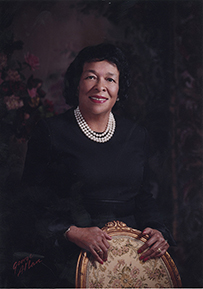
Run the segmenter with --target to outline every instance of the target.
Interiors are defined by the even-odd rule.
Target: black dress
[[[24,193],[22,200],[23,208],[20,217],[24,219],[23,225],[20,229],[24,237],[21,246],[21,250],[25,250],[44,257],[41,263],[33,267],[28,273],[24,282],[32,282],[26,286],[39,287],[73,287],[76,262],[80,249],[75,245],[65,239],[63,235],[65,231],[71,224],[81,227],[97,226],[102,227],[109,221],[116,220],[125,222],[128,226],[142,230],[146,227],[151,227],[159,230],[172,245],[173,241],[158,212],[156,204],[149,190],[147,157],[148,147],[148,136],[145,129],[130,121],[116,116],[116,129],[112,138],[107,143],[97,143],[87,138],[77,125],[72,108],[68,111],[56,117],[40,121],[36,127],[29,142],[23,177]],[[25,275],[21,274],[21,278],[25,278]],[[36,279],[36,274],[40,274],[40,276]]]

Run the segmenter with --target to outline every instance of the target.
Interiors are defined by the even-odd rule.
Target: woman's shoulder
[[[70,122],[74,119],[74,116],[73,109],[71,108],[69,109],[63,113],[53,116],[49,118],[46,118],[45,121],[46,122],[49,124],[58,124]]]
[[[53,133],[63,131],[68,131],[68,127],[70,127],[74,122],[74,118],[72,109],[70,109],[65,112],[61,114],[57,115],[47,118],[40,119],[36,124],[31,133],[31,138],[35,137],[37,138],[45,135],[49,135],[49,136]]]
[[[51,128],[56,128],[56,129],[64,126],[65,125],[66,127],[72,123],[74,122],[74,116],[73,111],[71,108],[63,113],[53,116],[48,118],[42,119],[38,122],[37,126],[45,126]]]
[[[115,115],[116,119],[117,125],[120,131],[121,132],[125,133],[129,135],[133,135],[131,134],[138,136],[138,134],[141,138],[141,136],[145,138],[148,137],[148,132],[145,126],[143,125],[139,122],[134,120],[127,117]]]
[[[144,149],[147,154],[148,152],[150,140],[149,142],[149,134],[145,126],[143,125],[139,122],[125,117],[119,117],[121,116],[117,117],[116,116],[118,133],[117,134],[119,141],[129,145],[130,146],[135,147],[139,147]]]

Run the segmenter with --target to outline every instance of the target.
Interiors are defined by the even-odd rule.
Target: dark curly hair
[[[81,50],[74,60],[70,65],[67,70],[64,79],[64,89],[63,94],[66,100],[67,104],[74,107],[78,106],[78,101],[77,90],[83,69],[84,63],[88,62],[97,61],[101,61],[105,60],[116,65],[119,72],[119,91],[118,93],[120,101],[121,101],[127,98],[127,92],[130,85],[130,76],[128,63],[126,58],[124,54],[121,49],[112,44],[103,43],[95,46],[89,46]]]

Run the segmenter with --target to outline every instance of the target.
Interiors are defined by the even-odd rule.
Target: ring
[[[101,253],[103,251],[100,249],[96,251],[98,252],[96,253]]]
[[[161,249],[159,248],[156,250],[160,253],[161,253]]]

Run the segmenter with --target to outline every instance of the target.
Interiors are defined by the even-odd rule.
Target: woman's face
[[[119,72],[116,65],[110,63],[104,60],[104,61],[85,63],[83,69],[78,88],[79,92],[79,106],[82,113],[85,118],[85,116],[96,115],[109,114],[113,107],[115,103],[118,96],[119,86]]]

